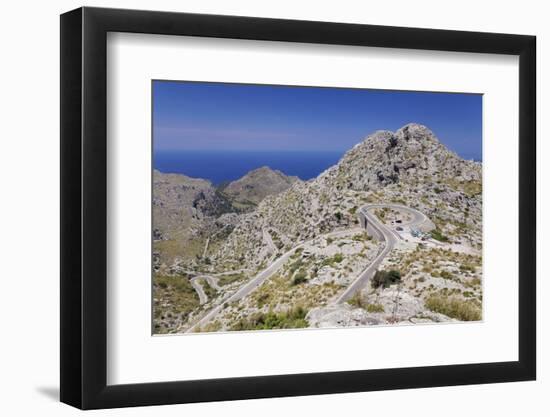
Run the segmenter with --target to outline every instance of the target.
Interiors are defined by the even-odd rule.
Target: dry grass
[[[177,276],[155,275],[153,278],[153,293],[154,303],[153,308],[155,333],[165,333],[172,330],[169,325],[172,320],[178,317],[185,321],[191,312],[199,306],[199,298],[195,290],[190,283],[188,278],[184,276]]]
[[[385,310],[383,305],[381,304],[367,304],[366,308],[367,312],[372,313],[383,313]]]
[[[187,242],[176,240],[166,240],[154,242],[153,247],[154,251],[157,251],[160,255],[161,262],[168,264],[171,264],[176,258],[189,259],[193,259],[198,255],[202,255],[205,242],[194,239]]]
[[[451,318],[454,318],[461,321],[479,321],[482,317],[480,304],[471,300],[466,300],[456,297],[449,297],[438,295],[431,295],[425,302],[425,306],[432,311],[443,314]]]
[[[241,272],[242,273],[238,273],[226,275],[221,275],[218,281],[218,285],[223,286],[225,286],[233,283],[239,281],[243,280],[247,276],[245,274]]]

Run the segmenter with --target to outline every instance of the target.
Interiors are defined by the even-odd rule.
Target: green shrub
[[[474,265],[467,263],[465,263],[460,265],[460,270],[464,272],[475,272],[475,268],[476,269]]]
[[[259,330],[280,329],[303,328],[308,326],[307,320],[305,318],[308,311],[300,306],[298,306],[284,312],[276,312],[270,311],[267,313],[258,313],[249,318],[240,320],[230,328],[232,330]]]
[[[481,285],[481,281],[480,278],[476,277],[473,278],[466,282],[466,286],[469,287],[474,288],[472,287],[477,287]]]
[[[323,266],[327,265],[332,266],[336,263],[338,263],[342,262],[343,258],[343,255],[340,253],[338,253],[333,256],[329,258],[324,259],[322,263],[322,267]]]
[[[361,308],[364,307],[364,302],[361,296],[360,291],[357,291],[347,302],[347,303],[353,306]]]
[[[307,275],[305,270],[301,269],[301,270],[297,272],[293,279],[293,285],[298,285],[307,281]]]
[[[270,302],[271,298],[271,293],[265,292],[264,292],[260,294],[257,299],[257,304],[258,308],[262,308],[262,307]]]
[[[440,272],[440,276],[445,279],[449,279],[449,280],[454,278],[453,274],[445,270],[443,270]]]
[[[397,283],[401,281],[401,273],[396,270],[385,271],[377,271],[372,279],[372,285],[375,289],[381,287],[386,288],[393,284]]]
[[[437,229],[434,229],[431,233],[431,237],[436,240],[443,242],[447,242],[449,241],[448,237],[442,234],[441,230]]]
[[[299,269],[303,264],[302,260],[301,258],[293,262],[289,267],[289,274],[291,275]]]

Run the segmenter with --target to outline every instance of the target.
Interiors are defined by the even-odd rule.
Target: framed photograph
[[[81,8],[61,15],[61,401],[85,409],[534,380],[536,375],[535,37],[530,36],[226,16],[93,8]]]

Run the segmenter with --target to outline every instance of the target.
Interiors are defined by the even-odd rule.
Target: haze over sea
[[[157,151],[154,155],[154,168],[165,173],[179,173],[190,177],[207,179],[216,185],[228,181],[232,181],[240,178],[250,171],[263,166],[282,171],[285,175],[296,176],[303,180],[308,180],[317,176],[332,165],[336,164],[343,155],[344,151],[320,151],[316,152],[308,151],[203,151],[182,150],[178,151]]]

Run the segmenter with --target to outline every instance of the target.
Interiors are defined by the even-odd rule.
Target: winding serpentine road
[[[384,247],[366,269],[362,271],[352,284],[350,284],[347,288],[336,300],[335,304],[340,304],[348,300],[359,290],[365,287],[369,280],[374,274],[382,261],[391,251],[394,247],[398,239],[403,239],[398,233],[381,222],[374,214],[368,211],[378,208],[389,208],[407,212],[412,215],[412,220],[401,224],[409,226],[419,226],[430,221],[424,214],[414,209],[405,206],[392,204],[372,204],[360,207],[360,214],[366,218],[367,224],[367,231],[378,236],[378,240],[384,243]]]
[[[194,277],[190,279],[191,284],[197,293],[199,297],[199,302],[201,305],[206,303],[208,301],[208,297],[205,292],[203,287],[199,280],[203,279],[207,281],[208,285],[218,291],[222,289],[218,284],[218,278],[210,275],[200,275]]]
[[[274,255],[278,250],[272,239],[271,234],[266,229],[262,229],[263,240],[271,250]]]
[[[378,240],[384,243],[384,247],[369,266],[363,271],[359,275],[336,300],[336,304],[342,303],[350,299],[354,293],[366,285],[384,258],[390,253],[398,239],[403,239],[397,232],[380,222],[376,216],[368,211],[378,208],[389,208],[407,212],[412,215],[412,220],[401,225],[419,226],[430,221],[424,214],[412,208],[396,204],[370,204],[360,207],[359,212],[359,217],[364,216],[367,223],[366,228],[368,233],[376,236]],[[281,268],[295,251],[314,240],[313,238],[294,247],[272,262],[269,266],[259,273],[255,277],[217,305],[186,331],[186,333],[191,333],[207,323],[219,313],[225,304],[240,300],[248,295],[260,286],[280,268]],[[321,236],[323,237],[337,237],[355,233],[365,229],[355,228],[342,231],[332,232]],[[193,284],[201,299],[201,293],[206,297],[201,285],[201,292]],[[194,277],[191,281],[201,278],[208,278],[209,276]]]
[[[283,254],[270,265],[258,274],[251,280],[240,288],[234,293],[220,302],[217,306],[212,309],[197,322],[186,331],[186,333],[191,333],[207,323],[222,309],[224,304],[240,300],[248,295],[264,283],[269,278],[281,267],[283,266],[296,250],[313,241],[315,239],[311,239],[296,246]],[[322,236],[325,237],[335,237],[344,236],[350,234],[354,234],[362,230],[358,228],[342,231],[332,232]]]

